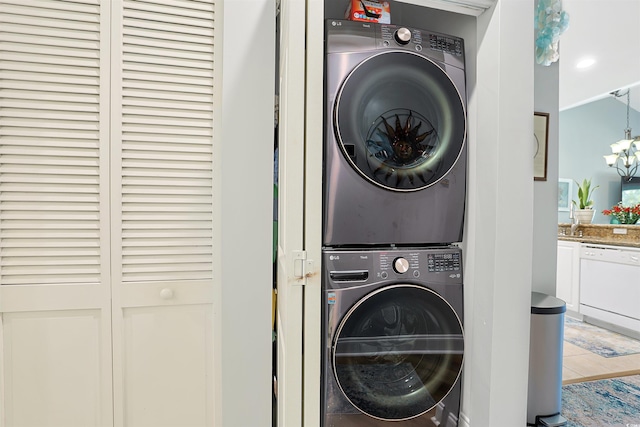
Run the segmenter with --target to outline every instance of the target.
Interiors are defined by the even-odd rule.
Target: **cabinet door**
[[[44,427],[51,426],[85,427],[112,424],[111,339],[108,172],[109,120],[109,97],[103,95],[108,89],[109,33],[104,23],[109,21],[108,2],[23,1],[1,0],[0,5],[0,275],[0,425]]]
[[[213,131],[214,1],[154,0],[142,2],[125,0],[113,2],[113,35],[111,167],[112,223],[114,390],[115,425],[136,427],[189,426],[213,425],[213,230],[212,169]]]
[[[557,264],[556,287],[556,296],[566,302],[567,310],[571,310],[579,313],[579,244],[575,242],[569,242],[559,241],[557,249]]]

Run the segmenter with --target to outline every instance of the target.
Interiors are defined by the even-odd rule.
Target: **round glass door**
[[[410,52],[393,51],[376,55],[362,62],[347,76],[338,93],[334,107],[335,132],[343,153],[352,165],[364,178],[381,187],[397,191],[414,191],[433,185],[449,172],[459,157],[464,144],[466,132],[466,116],[463,102],[457,89],[445,72],[431,60]]]
[[[338,384],[347,399],[362,412],[374,418],[392,421],[414,418],[430,410],[447,395],[456,382],[462,369],[464,340],[461,322],[452,307],[441,296],[426,288],[408,284],[385,287],[368,295],[353,306],[342,320],[336,331],[332,347],[333,370]]]

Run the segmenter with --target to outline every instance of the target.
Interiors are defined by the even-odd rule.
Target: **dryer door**
[[[432,61],[415,53],[403,51],[392,51],[373,56],[360,63],[347,77],[338,92],[334,107],[334,129],[343,153],[358,173],[375,185],[395,191],[414,191],[433,185],[446,175],[454,165],[461,154],[466,134],[466,117],[463,100],[455,85],[443,69]]]
[[[438,294],[426,288],[408,284],[398,284],[382,288],[367,295],[353,306],[344,317],[337,329],[332,348],[332,364],[337,383],[347,399],[362,412],[374,418],[391,421],[404,420],[416,417],[430,410],[449,393],[461,373],[463,361],[463,333],[461,321],[451,306]]]

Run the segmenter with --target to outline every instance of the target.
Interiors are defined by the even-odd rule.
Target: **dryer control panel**
[[[349,52],[385,49],[404,50],[412,51],[458,67],[464,67],[464,40],[458,37],[432,31],[390,24],[382,24],[354,21],[329,19],[325,22],[327,53]]]
[[[417,51],[422,51],[424,47],[458,56],[463,56],[463,40],[459,38],[447,35],[424,31],[425,30],[414,29],[392,25],[380,25],[380,35],[383,46],[387,47],[394,46],[411,46]]]

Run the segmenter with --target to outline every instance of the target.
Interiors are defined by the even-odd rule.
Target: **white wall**
[[[494,8],[478,17],[477,71],[469,105],[470,128],[469,203],[465,249],[466,256],[465,288],[467,340],[467,358],[463,407],[473,427],[516,426],[526,425],[532,260],[533,186],[533,146],[530,142],[533,134],[533,2],[522,0],[499,0]]]
[[[611,218],[603,215],[601,211],[609,208],[620,201],[620,177],[614,168],[609,168],[604,160],[603,155],[611,153],[610,145],[624,137],[624,129],[626,125],[626,97],[621,98],[625,103],[616,100],[613,96],[609,97],[560,112],[559,145],[559,178],[573,179],[581,182],[584,178],[592,179],[593,185],[601,186],[593,194],[595,214],[593,223],[608,224]],[[630,125],[633,136],[640,134],[640,112],[630,109]],[[558,222],[568,222],[568,212],[558,212]],[[573,189],[573,199],[577,199],[575,183]]]
[[[557,203],[559,120],[559,63],[555,62],[549,66],[535,65],[534,70],[535,83],[534,98],[534,105],[535,111],[549,113],[549,124],[547,154],[547,181],[534,181],[533,228],[535,232],[533,236],[533,257],[532,290],[550,295],[555,295],[556,272],[557,256]]]
[[[223,35],[217,43],[222,55],[214,87],[221,110],[215,111],[214,148],[214,173],[216,221],[214,280],[216,287],[216,367],[214,372],[218,377],[216,395],[216,425],[226,427],[271,426],[271,317],[272,237],[273,117],[275,69],[275,2],[268,0],[229,0],[224,2],[220,21],[223,25]]]

